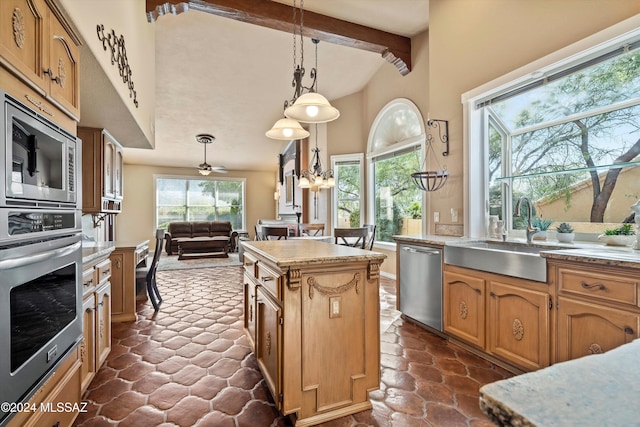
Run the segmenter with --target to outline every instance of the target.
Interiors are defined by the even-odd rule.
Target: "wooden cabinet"
[[[52,0],[3,0],[0,4],[0,61],[6,69],[41,97],[75,120],[79,120],[79,41]],[[37,106],[40,101],[27,92],[19,93],[14,92],[13,95],[24,101],[23,96],[32,96],[29,100]]]
[[[547,285],[535,282],[463,268],[445,265],[444,276],[444,329],[446,333],[460,339],[505,362],[523,370],[534,370],[550,365],[550,297]]]
[[[489,281],[488,310],[488,341],[487,349],[489,353],[506,360],[529,371],[548,366],[550,362],[550,297],[547,291],[524,288],[522,284],[512,278]],[[545,289],[547,285],[536,285]]]
[[[552,268],[558,288],[557,319],[556,363],[592,354],[602,353],[640,337],[640,314],[638,293],[640,285],[637,270],[598,266],[567,262],[552,262]]]
[[[82,207],[83,213],[102,213],[106,212],[117,213],[122,210],[123,188],[123,151],[121,146],[105,129],[78,127],[78,136],[83,142],[82,158],[83,174],[83,203]]]
[[[277,407],[283,414],[291,416],[297,426],[314,425],[371,408],[368,393],[379,388],[380,378],[379,288],[379,267],[384,258],[383,254],[308,240],[244,242],[244,284],[245,312],[244,325],[260,368]]]
[[[110,281],[111,273],[111,259],[96,259],[93,263],[84,266],[83,279],[83,341],[81,345],[81,367],[80,372],[81,390],[82,394],[106,359],[111,349],[111,326],[110,317],[111,305],[110,301],[111,285]]]
[[[448,270],[444,272],[443,295],[444,305],[443,309],[444,325],[444,331],[465,341],[479,348],[485,348],[485,279],[461,272],[457,268],[454,271]]]
[[[136,320],[136,270],[137,266],[145,264],[149,251],[149,240],[144,241],[130,242],[115,241],[116,249],[110,254],[111,266],[111,293],[109,297],[111,301],[111,321],[115,322],[132,321]]]

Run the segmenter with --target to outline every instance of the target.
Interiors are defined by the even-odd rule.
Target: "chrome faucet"
[[[532,224],[533,209],[532,203],[527,196],[521,196],[516,205],[514,211],[514,217],[520,216],[520,207],[522,202],[525,201],[528,203],[527,219],[526,240],[527,243],[532,243],[533,236],[536,232],[540,231],[537,227],[533,227]]]

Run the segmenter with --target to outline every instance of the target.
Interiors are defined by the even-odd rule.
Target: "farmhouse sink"
[[[479,242],[471,242],[447,244],[444,249],[444,263],[467,268],[526,279],[541,282],[547,282],[547,266],[546,259],[539,254],[543,251],[566,249],[572,247],[552,246],[535,246],[528,244],[520,244],[516,242],[505,242],[507,243],[483,241]]]

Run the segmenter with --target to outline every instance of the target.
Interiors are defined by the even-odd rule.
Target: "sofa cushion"
[[[231,223],[227,221],[213,221],[209,223],[210,231],[210,236],[230,236],[232,229]]]
[[[210,234],[210,222],[194,221],[191,226],[192,237],[208,237]]]
[[[171,233],[172,238],[191,237],[192,233],[191,228],[191,222],[171,222],[168,227],[168,233]]]

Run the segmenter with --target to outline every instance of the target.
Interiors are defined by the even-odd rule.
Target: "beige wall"
[[[116,240],[125,241],[145,239],[153,240],[155,229],[155,198],[154,175],[171,175],[184,176],[196,178],[200,176],[194,169],[132,165],[124,165],[124,180],[125,184],[123,206],[123,211],[116,216]],[[273,172],[245,172],[232,171],[220,177],[228,178],[246,178],[246,226],[252,238],[254,234],[254,226],[259,218],[273,218],[275,210],[275,202],[273,197],[275,180]]]
[[[57,0],[71,19],[83,39],[83,48],[87,48],[111,84],[112,88],[119,96],[124,107],[133,118],[144,136],[153,147],[155,143],[155,27],[147,22],[145,0]],[[105,36],[113,29],[117,35],[124,37],[128,63],[133,73],[132,78],[137,93],[138,107],[133,104],[127,84],[123,83],[116,65],[111,64],[111,53],[109,47],[105,50],[95,31],[97,24],[103,24]],[[91,61],[92,58],[80,57],[81,64]],[[93,123],[89,125],[97,127],[108,126],[104,123]],[[123,146],[129,146],[131,142],[127,140],[121,140]],[[112,116],[114,111],[104,113],[105,119]],[[118,129],[109,129],[118,136]],[[95,84],[99,84],[99,78],[96,77]],[[139,142],[140,147],[147,146]],[[84,67],[83,72],[89,71]]]

